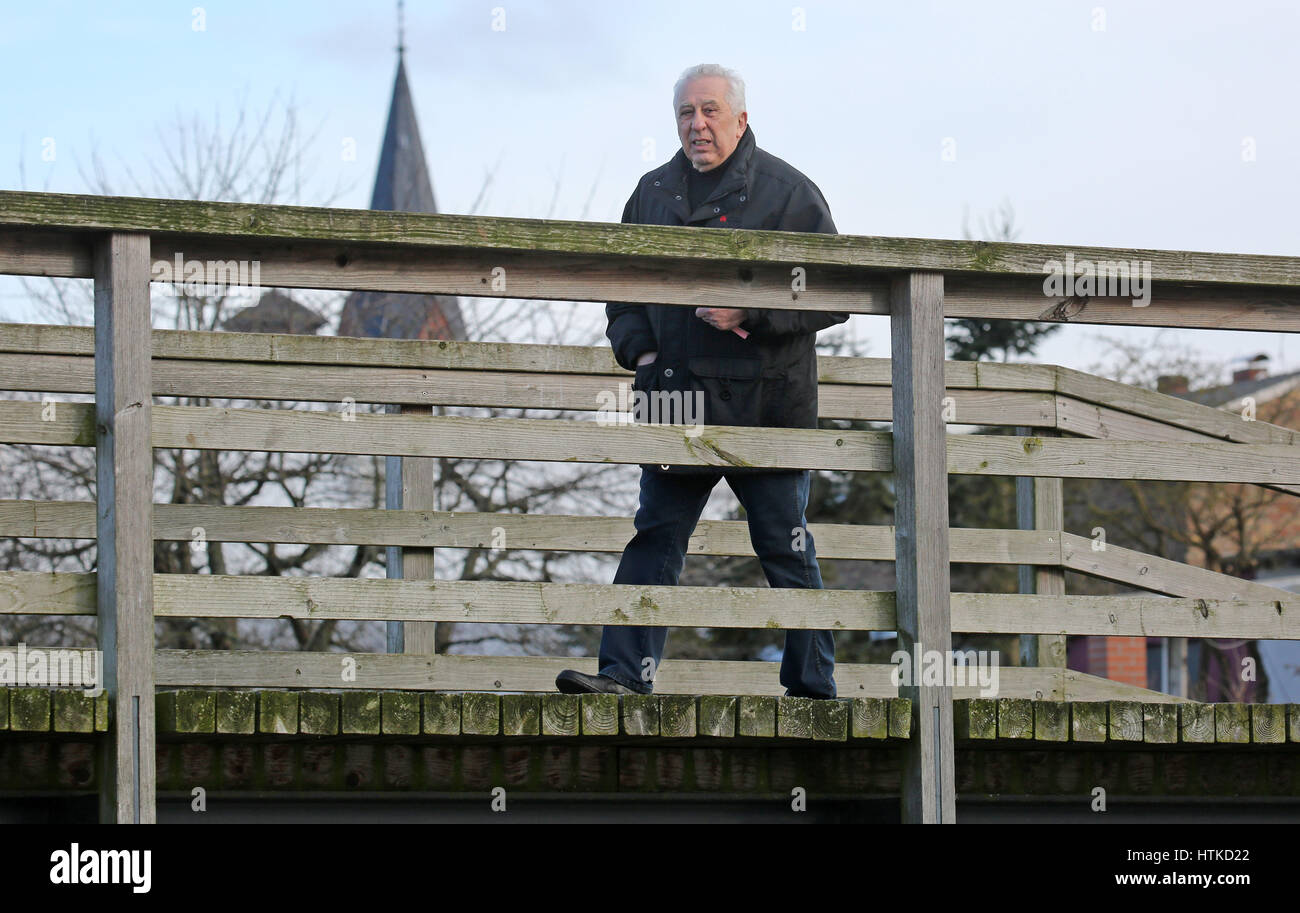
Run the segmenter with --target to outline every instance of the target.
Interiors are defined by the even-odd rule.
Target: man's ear
[[[747,125],[747,111],[742,111],[738,119],[741,136],[744,133]]]

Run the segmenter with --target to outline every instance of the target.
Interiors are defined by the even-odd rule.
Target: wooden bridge
[[[1065,635],[1300,638],[1300,595],[1064,533],[1062,478],[1229,481],[1300,493],[1298,432],[1056,366],[944,362],[944,316],[1294,332],[1300,331],[1300,258],[677,228],[0,192],[0,274],[94,279],[95,326],[0,325],[0,389],[53,395],[92,394],[95,402],[0,400],[0,443],[96,448],[98,501],[0,501],[0,536],[97,539],[97,573],[2,572],[0,614],[95,616],[105,662],[106,698],[29,688],[0,691],[0,791],[97,791],[104,820],[153,822],[159,796],[187,795],[202,770],[225,790],[335,788],[595,793],[642,790],[666,801],[685,793],[789,798],[791,788],[813,784],[836,796],[898,796],[904,821],[954,822],[958,796],[996,796],[1038,777],[1041,751],[1051,751],[1052,794],[1086,804],[1091,788],[1108,787],[1122,753],[1143,746],[1132,778],[1154,795],[1300,797],[1298,708],[1195,704],[1065,669]],[[631,379],[602,348],[151,330],[153,264],[181,260],[258,263],[262,286],[603,301],[830,310],[891,316],[892,359],[821,357],[821,416],[892,422],[892,431],[710,427],[696,437],[677,427],[430,414],[436,405],[596,412],[601,393]],[[895,561],[898,592],[431,580],[434,548],[485,547],[502,528],[512,548],[617,553],[632,535],[630,518],[438,512],[432,508],[433,462],[438,458],[777,467],[894,473],[897,526],[809,524],[821,557]],[[594,671],[594,660],[433,654],[433,625],[450,621],[898,631],[901,650],[950,650],[953,632],[1021,634],[1022,665],[1002,668],[997,702],[951,684],[892,684],[892,666],[838,665],[839,701],[781,699],[774,663],[665,661],[652,698],[545,695],[564,666]],[[384,455],[401,459],[402,510],[154,504],[153,448]],[[189,540],[196,526],[215,541],[365,544],[401,549],[402,580],[154,573],[154,540]],[[383,619],[394,626],[387,655],[155,650],[155,618]],[[949,529],[947,474],[1017,476],[1022,530]],[[1045,296],[1045,263],[1140,261],[1151,269],[1152,299]],[[1019,595],[950,592],[949,562],[1032,566]],[[339,415],[337,409],[266,409],[154,404],[154,396],[390,405],[401,413]],[[692,554],[750,555],[744,523],[702,521],[691,543]],[[1146,591],[1106,597],[1065,594],[1066,569]],[[1014,426],[1016,435],[947,435],[945,409],[966,425]],[[1005,741],[1012,750],[997,767],[976,749]]]

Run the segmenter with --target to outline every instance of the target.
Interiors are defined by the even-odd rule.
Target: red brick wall
[[[1144,688],[1148,686],[1147,673],[1147,639],[1143,637],[1092,636],[1087,638],[1087,673]]]

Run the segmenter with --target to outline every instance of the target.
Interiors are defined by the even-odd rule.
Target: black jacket
[[[609,302],[607,334],[617,363],[636,372],[634,391],[704,391],[704,424],[817,428],[817,365],[814,344],[817,330],[847,321],[849,313],[750,308],[740,327],[751,333],[745,340],[733,332],[717,330],[695,315],[693,306]],[[730,159],[721,183],[693,212],[688,208],[687,175],[690,163],[680,147],[668,163],[644,175],[624,208],[622,223],[836,233],[826,200],[813,182],[789,164],[757,147],[752,129],[747,127]],[[656,361],[637,368],[637,357],[648,351],[658,351]],[[697,306],[716,306],[703,295]]]

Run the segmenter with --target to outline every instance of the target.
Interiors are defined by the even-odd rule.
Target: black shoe
[[[562,693],[570,694],[593,693],[634,694],[638,693],[607,676],[601,675],[589,675],[573,670],[564,670],[556,677],[556,687]]]

